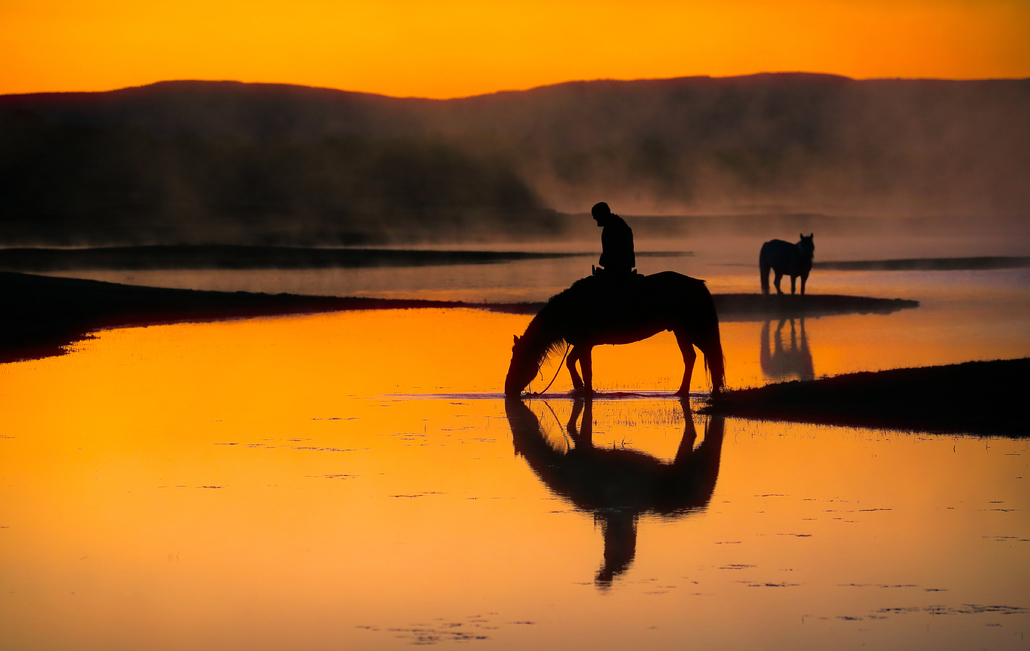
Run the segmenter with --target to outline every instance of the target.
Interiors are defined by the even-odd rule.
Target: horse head
[[[800,240],[798,244],[799,249],[801,250],[803,254],[810,258],[814,257],[814,252],[815,248],[813,238],[814,240],[814,232],[808,236],[800,235]]]
[[[529,384],[539,371],[539,362],[533,359],[533,356],[528,353],[524,339],[515,335],[512,350],[512,356],[505,382],[504,394],[508,397],[518,396]]]

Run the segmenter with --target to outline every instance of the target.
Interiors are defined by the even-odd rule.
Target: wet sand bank
[[[1030,424],[1027,420],[1024,400],[1030,387],[1030,358],[1009,360],[981,361],[950,365],[857,373],[810,381],[794,381],[769,385],[758,388],[729,391],[703,409],[704,413],[753,419],[946,433],[960,433],[1030,437]]]

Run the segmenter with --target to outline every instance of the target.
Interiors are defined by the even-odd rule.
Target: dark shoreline
[[[519,312],[524,308],[516,305],[475,304],[450,301],[406,300],[210,291],[158,288],[117,284],[97,281],[0,272],[0,293],[4,308],[0,316],[0,363],[64,354],[63,347],[103,329],[187,322],[203,322],[239,318],[263,317],[351,310],[432,308],[467,308]]]
[[[880,260],[826,261],[813,263],[813,269],[847,271],[943,271],[1016,269],[1030,267],[1030,257],[1002,256],[982,256],[977,257],[943,258],[915,258]]]
[[[458,301],[410,300],[207,291],[159,288],[125,285],[97,281],[0,272],[0,293],[4,308],[0,316],[0,363],[62,354],[62,348],[101,329],[174,323],[352,310],[391,309],[464,308],[516,314],[535,314],[544,303],[469,303]],[[919,305],[914,301],[828,295],[790,296],[763,296],[756,294],[729,294],[714,296],[722,321],[751,321],[824,316],[838,314],[871,313],[884,314]]]
[[[82,270],[118,270],[215,269],[238,270],[263,269],[302,269],[402,267],[497,264],[528,260],[592,257],[594,253],[385,248],[355,247],[318,248],[312,247],[218,245],[154,245],[75,248],[0,248],[0,270],[30,273]],[[637,257],[691,257],[694,253],[687,251],[645,251],[637,253]]]
[[[1030,437],[1030,427],[1023,404],[1030,386],[1030,358],[1009,360],[979,361],[950,365],[857,373],[816,380],[784,382],[757,388],[728,391],[702,409],[702,413],[751,419],[941,433]]]
[[[593,252],[551,252],[363,247],[260,246],[256,245],[140,245],[73,248],[38,247],[0,247],[0,270],[29,273],[83,270],[116,270],[125,271],[179,269],[303,269],[442,266],[457,265],[502,264],[516,261],[592,257]],[[982,256],[976,257],[888,259],[884,260],[815,261],[814,269],[844,271],[940,271],[1017,269],[1030,267],[1030,257],[1008,256]],[[694,257],[693,251],[637,251],[637,258]]]
[[[720,322],[738,322],[759,321],[855,314],[890,314],[899,310],[917,308],[920,302],[906,299],[893,299],[827,294],[789,295],[733,294],[713,294]]]

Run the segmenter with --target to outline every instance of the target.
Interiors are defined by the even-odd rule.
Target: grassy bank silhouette
[[[950,365],[847,374],[818,380],[785,382],[761,387],[726,392],[702,410],[706,413],[755,419],[850,426],[879,429],[896,429],[943,433],[958,433],[1030,437],[1023,400],[1030,386],[1030,358],[1010,360],[978,361]]]

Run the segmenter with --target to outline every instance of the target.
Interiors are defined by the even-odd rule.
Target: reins
[[[527,395],[532,396],[539,396],[546,392],[550,387],[552,385],[561,369],[571,347],[571,345],[567,341],[567,346],[561,362],[559,364],[554,376],[548,385],[540,392],[531,392]]]

